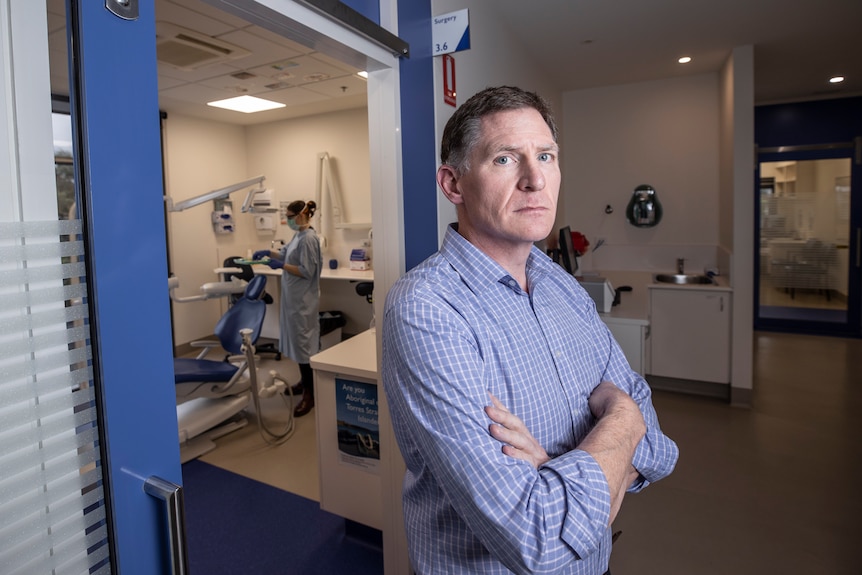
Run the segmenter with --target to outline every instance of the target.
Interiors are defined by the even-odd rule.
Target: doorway
[[[836,335],[859,335],[859,248],[855,244],[860,226],[853,221],[853,206],[859,203],[852,190],[860,187],[854,176],[854,143],[827,145],[759,150],[757,176],[756,261],[755,329]]]

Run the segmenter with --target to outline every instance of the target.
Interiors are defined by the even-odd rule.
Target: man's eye
[[[499,165],[505,165],[509,163],[510,163],[511,159],[510,158],[506,156],[501,156],[503,157],[499,157],[494,161]]]
[[[543,153],[539,155],[539,157],[540,161],[544,162],[548,162],[553,161],[553,157],[552,154],[548,153]]]

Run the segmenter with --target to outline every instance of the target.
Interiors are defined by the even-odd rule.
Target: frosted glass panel
[[[109,573],[106,517],[96,416],[85,279],[80,220],[31,222],[0,222],[0,344],[0,565],[3,573]]]
[[[841,323],[845,321],[849,291],[848,273],[849,199],[851,160],[847,158],[767,162],[760,163],[760,317]]]

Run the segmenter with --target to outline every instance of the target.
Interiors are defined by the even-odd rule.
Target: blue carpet
[[[383,573],[382,539],[380,532],[321,510],[318,503],[194,459],[182,466],[183,475],[189,570],[193,575],[312,575],[321,574],[378,575]]]

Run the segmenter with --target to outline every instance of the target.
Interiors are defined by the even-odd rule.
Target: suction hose
[[[255,348],[251,340],[252,330],[247,328],[240,330],[243,343],[242,347],[249,370],[249,377],[257,424],[261,436],[267,444],[274,445],[281,444],[292,436],[295,430],[295,421],[293,413],[293,394],[279,394],[288,406],[288,419],[282,431],[272,431],[263,416],[259,397],[270,397],[279,392],[286,382],[275,370],[270,370],[270,383],[261,389],[258,384],[257,377],[257,369],[255,361]]]

